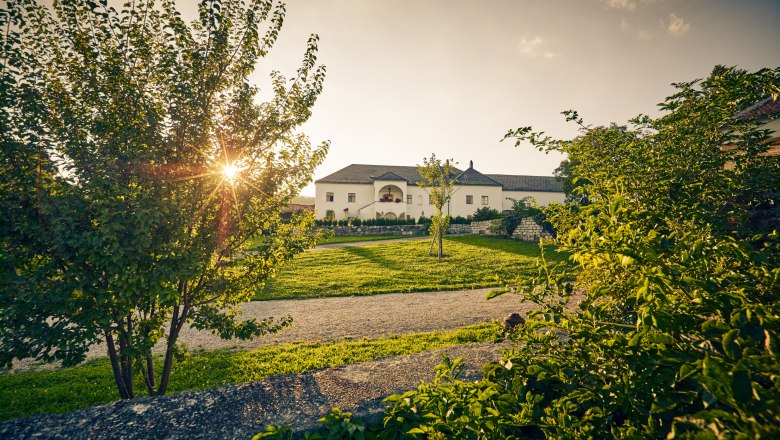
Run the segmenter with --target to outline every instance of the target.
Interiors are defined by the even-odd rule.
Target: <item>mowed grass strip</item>
[[[256,293],[254,300],[289,299],[336,296],[367,295],[381,293],[453,290],[500,286],[504,280],[535,273],[541,252],[538,243],[471,235],[445,238],[444,246],[445,258],[439,260],[428,255],[430,244],[429,240],[390,243],[325,250],[300,254],[284,267],[278,275]],[[545,257],[549,263],[561,263],[567,260],[567,254],[555,252],[554,246],[545,246]]]
[[[181,361],[173,364],[169,393],[210,388],[227,384],[241,384],[280,374],[297,374],[317,369],[371,360],[387,356],[411,354],[442,347],[494,340],[498,331],[498,325],[485,323],[461,328],[453,331],[420,333],[377,339],[364,339],[338,342],[285,344],[246,351],[206,351],[189,354]],[[0,374],[0,421],[24,417],[44,413],[60,413],[119,400],[108,359],[98,359],[79,366],[64,369]],[[135,382],[143,388],[135,391],[140,395],[145,395],[140,375]],[[162,364],[158,359],[158,372]]]
[[[323,238],[318,241],[318,245],[348,243],[370,241],[380,241],[394,239],[414,237],[413,235],[376,235],[372,236],[332,236],[327,238]],[[255,239],[249,244],[248,248],[252,249],[257,247],[268,238],[262,236]]]
[[[379,241],[415,237],[412,235],[376,235],[372,236],[334,236],[320,240],[318,244],[322,245],[325,244],[334,244],[349,243],[360,242]]]

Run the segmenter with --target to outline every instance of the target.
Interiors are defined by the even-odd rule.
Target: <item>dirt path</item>
[[[279,318],[289,315],[293,317],[293,325],[274,335],[269,335],[249,341],[223,340],[210,332],[184,327],[179,339],[191,350],[234,349],[248,349],[288,342],[327,341],[346,339],[373,338],[393,335],[453,329],[459,327],[504,318],[514,311],[525,315],[530,308],[529,304],[521,304],[516,296],[504,295],[488,301],[485,296],[493,289],[483,289],[435,292],[401,293],[361,296],[321,298],[297,300],[256,301],[244,304],[242,308],[245,317],[263,319],[269,317]],[[47,368],[47,366],[37,366],[28,359],[14,363],[14,371],[21,371],[33,368]],[[106,349],[103,343],[92,347],[87,356],[88,359],[106,356]],[[155,351],[163,352],[162,344],[158,344]]]

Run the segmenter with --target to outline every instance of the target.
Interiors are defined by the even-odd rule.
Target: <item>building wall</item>
[[[503,195],[502,208],[499,208],[499,211],[512,209],[512,199],[518,200],[527,197],[532,197],[539,206],[545,206],[551,203],[563,203],[565,199],[565,194],[561,192],[523,191],[503,191]]]
[[[429,202],[428,192],[424,189],[404,182],[378,181],[372,184],[350,184],[316,183],[315,208],[317,218],[325,218],[327,210],[333,210],[336,219],[345,219],[351,217],[366,219],[376,218],[377,214],[384,216],[391,212],[397,216],[408,216],[415,219],[421,216],[430,217],[435,208]],[[518,199],[529,196],[534,198],[537,204],[544,206],[554,202],[563,203],[565,197],[564,193],[547,192],[504,191],[499,186],[455,186],[453,195],[449,205],[443,209],[452,216],[467,217],[473,215],[476,210],[484,206],[501,211],[511,209],[512,201],[507,198]],[[386,185],[394,185],[400,190],[401,202],[378,202]],[[348,202],[348,193],[356,193],[356,202]],[[334,202],[326,202],[326,195],[330,191],[334,196]],[[473,196],[473,204],[467,204],[465,198],[469,195]],[[488,205],[482,205],[482,196],[488,196]],[[411,196],[411,203],[407,203],[407,196]],[[400,192],[393,190],[394,198]]]
[[[499,186],[467,186],[456,186],[450,202],[449,211],[450,215],[454,217],[458,216],[467,217],[472,216],[476,210],[483,207],[488,207],[500,211],[502,210],[502,188]],[[488,204],[484,205],[482,202],[482,196],[488,196]],[[467,196],[472,196],[472,204],[467,204]]]
[[[333,210],[335,215],[335,219],[345,219],[349,217],[357,217],[358,208],[371,204],[374,200],[374,185],[370,184],[346,184],[324,183],[317,183],[315,186],[315,203],[316,217],[320,219],[325,218],[327,210]],[[334,195],[334,201],[330,202],[326,201],[326,194],[331,191]],[[361,212],[361,218],[372,218],[374,212],[372,207],[368,206],[371,214],[367,216]],[[348,202],[348,193],[355,193],[356,197],[355,202]]]

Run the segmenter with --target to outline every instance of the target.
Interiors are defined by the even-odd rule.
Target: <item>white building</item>
[[[416,166],[396,166],[352,164],[330,175],[316,181],[315,209],[319,218],[324,218],[331,214],[335,219],[358,218],[362,219],[383,218],[388,219],[430,217],[434,210],[425,189],[418,187],[417,183],[423,180],[418,173]],[[451,216],[471,217],[478,208],[487,207],[502,211],[511,208],[513,199],[532,197],[540,205],[564,201],[564,193],[561,183],[551,176],[534,176],[483,174],[474,169],[472,161],[465,171],[454,169],[454,192],[450,202],[444,209]]]

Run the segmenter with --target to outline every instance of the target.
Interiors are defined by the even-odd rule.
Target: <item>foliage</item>
[[[638,128],[582,126],[584,135],[570,141],[555,141],[526,127],[508,133],[544,149],[557,149],[576,161],[575,174],[586,178],[590,204],[573,209],[556,208],[549,213],[551,223],[561,227],[558,240],[580,266],[576,285],[568,282],[543,260],[537,275],[521,277],[490,297],[512,292],[540,307],[508,336],[519,342],[517,349],[506,352],[501,362],[485,365],[483,380],[472,384],[455,380],[458,363],[445,360],[435,381],[388,400],[393,403],[376,438],[602,438],[777,438],[780,434],[780,286],[780,238],[777,228],[778,161],[763,154],[770,133],[743,110],[767,94],[776,96],[780,90],[780,68],[752,73],[718,66],[706,80],[675,84],[679,91],[660,105],[667,113],[656,119],[637,117]],[[577,114],[566,112],[569,119],[582,124]]]
[[[502,217],[502,214],[498,212],[498,210],[485,206],[476,210],[472,216],[472,221],[482,221],[498,219]]]
[[[442,212],[443,207],[449,202],[452,196],[454,180],[453,178],[454,170],[450,159],[443,161],[432,154],[430,158],[423,158],[423,166],[418,166],[418,172],[422,179],[417,185],[428,193],[430,202],[434,208],[434,212],[430,219],[431,223],[428,229],[428,231],[432,238],[429,254],[433,256],[433,246],[437,245],[437,259],[443,259],[443,239],[449,227],[450,217]]]
[[[453,224],[470,224],[472,220],[470,220],[464,217],[460,216],[452,217],[450,223]]]
[[[366,246],[319,250],[302,254],[286,265],[274,279],[255,295],[256,300],[362,295],[385,293],[453,290],[501,286],[500,277],[506,278],[515,273],[525,275],[534,273],[535,264],[540,252],[537,244],[484,236],[465,235],[445,237],[449,258],[432,261],[428,256],[428,244],[423,241],[414,241],[370,244]],[[567,254],[550,252],[551,260],[560,261],[566,260]]]
[[[574,175],[574,170],[579,163],[577,159],[569,158],[562,161],[558,167],[554,170],[554,174],[557,180],[561,182],[565,195],[564,203],[582,205],[589,203],[587,193],[584,192],[585,188],[590,182],[585,178]]]
[[[273,72],[272,101],[261,105],[254,103],[258,90],[247,81],[256,64],[275,43],[285,15],[284,6],[271,1],[201,0],[196,21],[189,25],[183,22],[172,1],[134,1],[118,12],[106,2],[63,0],[49,6],[29,0],[8,2],[3,12],[0,128],[3,155],[0,167],[0,263],[4,274],[0,288],[0,362],[8,366],[14,358],[30,357],[72,365],[82,361],[89,346],[106,339],[114,377],[122,398],[132,398],[138,371],[149,394],[166,393],[179,330],[187,323],[196,328],[212,330],[224,338],[250,338],[278,330],[291,320],[239,320],[238,306],[275,273],[279,265],[315,243],[311,214],[294,216],[282,223],[278,212],[310,181],[314,169],[324,158],[328,144],[313,148],[298,127],[308,119],[324,80],[324,67],[316,67],[317,37],[312,36],[294,81]],[[167,340],[163,367],[155,366],[152,348],[161,338]],[[269,237],[256,252],[236,257],[259,234]]]
[[[483,323],[452,330],[400,335],[380,338],[270,345],[250,350],[239,351],[221,350],[193,352],[185,355],[181,362],[175,364],[170,387],[171,392],[206,389],[228,384],[241,384],[280,374],[297,374],[322,368],[366,361],[388,356],[405,355],[448,346],[489,341],[496,337],[498,329],[495,324]],[[43,413],[59,413],[113,401],[120,398],[109,374],[111,369],[109,360],[101,358],[70,368],[0,374],[0,401],[5,402],[0,408],[0,421]],[[154,359],[158,367],[163,361],[159,357]]]

